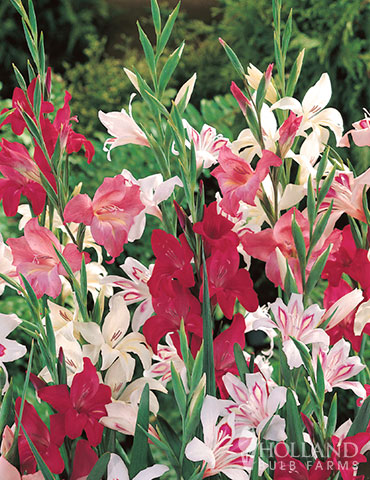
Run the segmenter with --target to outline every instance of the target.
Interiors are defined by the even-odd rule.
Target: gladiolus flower
[[[107,386],[99,383],[99,378],[94,367],[88,358],[84,358],[84,370],[74,376],[70,390],[68,389],[67,385],[55,385],[42,388],[38,391],[39,398],[50,404],[58,413],[51,417],[51,429],[53,437],[58,445],[62,444],[65,436],[74,439],[80,436],[85,430],[90,446],[97,446],[101,441],[104,426],[99,423],[99,419],[106,415],[105,405],[111,402],[111,389]]]
[[[39,299],[45,294],[55,298],[60,294],[62,284],[59,275],[67,275],[55,251],[55,249],[62,253],[71,268],[74,272],[80,269],[82,258],[82,254],[74,244],[67,244],[63,251],[60,243],[53,233],[46,228],[39,225],[37,218],[33,218],[26,224],[23,237],[10,239],[7,242],[12,251],[13,257],[13,263],[17,268],[17,274],[23,274],[31,285]],[[84,253],[86,264],[89,260],[89,256]]]
[[[127,467],[122,460],[117,454],[111,454],[110,459],[108,466],[107,474],[108,480],[130,480]],[[157,464],[143,470],[136,475],[132,480],[151,480],[160,477],[164,473],[169,470],[167,466],[159,464]]]
[[[36,460],[25,436],[23,430],[24,428],[33,444],[44,461],[52,473],[59,474],[64,470],[64,463],[53,435],[51,435],[47,427],[41,419],[33,406],[25,400],[21,422],[23,426],[20,430],[18,441],[18,448],[22,473],[36,473]],[[18,397],[15,403],[16,418],[15,416],[16,425],[18,423],[22,397]]]
[[[356,145],[361,147],[364,146],[370,146],[370,118],[367,111],[365,110],[367,114],[365,118],[359,121],[352,124],[354,128],[346,133],[339,142],[339,146],[344,147],[349,147],[350,145],[348,136],[351,134],[353,140]]]
[[[281,157],[284,159],[293,144],[295,138],[303,117],[298,117],[291,111],[287,121],[286,119],[279,129],[279,144]]]
[[[102,184],[97,190],[92,201],[87,194],[79,194],[70,200],[67,204],[64,211],[64,218],[66,222],[71,222],[82,223],[91,227],[91,233],[96,243],[105,247],[108,253],[115,258],[122,252],[124,244],[128,242],[128,233],[134,222],[135,217],[145,208],[140,199],[140,188],[136,185],[127,185],[125,180],[120,174],[115,177],[111,178],[105,178]]]

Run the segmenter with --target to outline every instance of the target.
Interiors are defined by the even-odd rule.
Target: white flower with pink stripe
[[[264,435],[265,439],[277,441],[282,441],[286,439],[285,428],[285,420],[278,415],[274,415],[278,409],[282,407],[286,401],[286,387],[275,387],[270,390],[264,377],[259,373],[245,375],[246,382],[245,384],[237,377],[228,372],[223,377],[224,384],[229,394],[233,401],[226,408],[228,412],[235,414],[235,426],[238,432],[242,431],[246,428],[255,428],[258,435],[269,421],[271,421]]]
[[[141,302],[134,313],[131,324],[133,331],[137,332],[145,322],[153,313],[152,298],[147,283],[151,277],[154,266],[153,264],[147,268],[138,261],[131,257],[127,257],[124,263],[120,268],[125,272],[129,279],[115,275],[111,275],[107,276],[101,280],[102,283],[121,288],[123,291],[117,294],[118,296],[122,296],[128,306],[129,305]]]
[[[358,381],[349,381],[348,379],[356,375],[365,368],[358,356],[349,357],[351,344],[343,339],[341,339],[330,349],[317,346],[313,347],[313,364],[315,371],[317,367],[317,358],[320,359],[325,381],[325,388],[327,392],[331,392],[335,387],[345,389],[351,389],[359,398],[366,398],[366,392],[364,386]]]
[[[319,308],[318,305],[312,305],[305,310],[303,304],[301,294],[292,294],[287,307],[280,298],[269,306],[274,316],[274,320],[267,317],[259,319],[253,324],[253,329],[266,328],[278,328],[281,334],[283,343],[283,350],[287,358],[288,365],[291,369],[297,368],[303,364],[300,354],[290,337],[294,338],[305,344],[314,344],[329,345],[329,337],[323,329],[317,328],[325,311]]]
[[[219,152],[221,148],[229,143],[228,139],[219,134],[217,134],[215,128],[208,125],[204,124],[199,134],[186,120],[185,120],[183,120],[183,124],[186,129],[189,141],[194,143],[194,146],[196,154],[196,162],[197,168],[208,168],[217,163]],[[190,148],[190,142],[186,145]]]
[[[256,446],[256,438],[254,434],[247,429],[240,433],[236,433],[235,422],[235,414],[227,415],[226,406],[231,402],[223,400],[219,400],[214,397],[207,395],[202,408],[201,417],[204,435],[204,442],[195,437],[188,445],[185,450],[185,454],[188,459],[195,462],[202,461],[206,466],[203,478],[209,477],[217,474],[221,472],[232,480],[248,480],[249,476],[248,473],[252,469],[253,461],[253,452]],[[218,417],[224,417],[217,423]]]

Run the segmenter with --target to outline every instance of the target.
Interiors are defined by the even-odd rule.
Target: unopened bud
[[[195,405],[199,400],[199,399],[204,397],[205,392],[206,380],[206,374],[204,373],[201,378],[193,394],[189,407],[189,417],[191,417],[193,413]]]
[[[230,89],[235,99],[236,99],[243,114],[245,117],[246,113],[247,107],[251,107],[251,103],[238,87],[235,82],[232,82],[231,85]]]
[[[303,118],[302,116],[298,117],[291,111],[287,120],[285,120],[279,130],[279,142],[280,152],[281,158],[285,158],[286,155],[293,144],[295,138],[298,131]]]

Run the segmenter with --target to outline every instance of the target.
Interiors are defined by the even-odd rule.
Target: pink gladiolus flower
[[[284,121],[282,125],[279,129],[279,144],[281,157],[284,158],[290,149],[293,144],[294,140],[296,136],[301,123],[303,117],[298,117],[292,112],[290,112],[288,119]]]
[[[18,275],[23,274],[34,290],[39,299],[45,294],[55,298],[60,294],[62,284],[59,275],[67,275],[55,251],[55,249],[62,253],[74,273],[81,268],[82,254],[74,244],[67,244],[63,251],[61,245],[58,240],[52,232],[46,228],[39,225],[37,218],[32,218],[26,225],[24,229],[24,236],[19,238],[10,239],[6,240],[12,251],[13,257],[13,265],[16,266]],[[86,264],[89,260],[89,255],[84,253]]]
[[[140,199],[140,190],[138,186],[134,185],[127,185],[125,180],[120,174],[112,178],[105,178],[102,184],[97,190],[92,201],[87,194],[79,194],[70,200],[67,204],[64,211],[64,218],[66,222],[71,222],[82,223],[91,227],[91,233],[96,243],[105,247],[108,253],[114,258],[120,255],[123,249],[124,244],[128,242],[128,234],[136,216],[145,208]]]
[[[274,316],[274,320],[267,317],[261,318],[253,323],[254,330],[260,327],[269,328],[278,328],[282,336],[283,344],[283,350],[287,358],[287,361],[290,368],[297,368],[303,364],[300,354],[290,337],[294,338],[305,344],[311,344],[318,343],[324,346],[329,344],[329,338],[323,329],[317,328],[321,322],[321,319],[324,313],[317,305],[312,305],[304,310],[301,294],[292,294],[288,306],[285,305],[279,297],[270,307]]]
[[[113,137],[106,140],[104,146],[104,151],[108,152],[108,160],[111,160],[110,153],[111,149],[115,148],[122,145],[131,144],[143,145],[149,147],[149,143],[144,133],[135,122],[131,115],[131,112],[129,116],[123,108],[121,112],[113,111],[115,112],[106,113],[99,111],[98,115],[100,120],[107,129],[109,134]]]
[[[294,207],[279,218],[274,227],[270,229],[265,229],[260,232],[256,233],[249,231],[244,234],[241,239],[242,244],[247,254],[266,262],[266,276],[277,286],[284,286],[284,279],[281,275],[277,253],[278,248],[281,257],[287,260],[297,284],[300,293],[302,290],[302,283],[298,256],[295,245],[292,232],[292,217],[294,212],[296,221],[302,231],[307,251],[309,244],[309,223],[307,217]],[[335,239],[329,235],[333,226],[329,221],[326,230],[319,241],[314,248],[306,268],[306,276],[308,275],[315,261],[319,256]]]
[[[41,419],[33,406],[25,400],[23,413],[21,421],[23,427],[40,455],[49,468],[52,473],[59,474],[64,470],[64,463],[59,451],[59,449],[53,437],[44,423]],[[21,467],[21,473],[36,473],[36,460],[21,427],[18,440],[18,448]],[[17,425],[20,411],[21,401],[21,397],[18,397],[15,403],[15,409],[16,415],[15,420]]]
[[[273,417],[265,434],[266,439],[278,441],[286,439],[285,428],[285,420],[278,415],[274,415],[278,409],[282,407],[286,401],[286,387],[276,387],[269,390],[267,383],[261,373],[246,374],[246,385],[237,377],[228,372],[223,378],[226,389],[233,401],[226,408],[228,412],[235,413],[235,425],[238,432],[245,428],[255,428],[258,435],[262,431],[267,422]]]
[[[370,146],[370,119],[369,112],[365,111],[367,114],[365,118],[359,121],[352,124],[354,128],[346,133],[341,139],[338,146],[345,147],[350,147],[349,138],[349,134],[351,134],[353,140],[356,145],[361,147],[364,146]]]
[[[183,120],[183,124],[186,129],[189,141],[187,145],[190,149],[190,142],[193,142],[196,154],[196,163],[197,169],[202,168],[209,168],[217,162],[220,151],[224,146],[228,144],[228,139],[219,134],[216,134],[216,129],[206,124],[204,124],[199,134],[186,120]]]
[[[239,202],[243,201],[251,205],[255,206],[255,197],[258,193],[261,183],[267,175],[271,166],[281,166],[281,159],[271,151],[263,150],[262,155],[257,164],[254,172],[249,163],[240,157],[234,155],[228,147],[224,146],[220,151],[219,158],[219,166],[213,170],[212,175],[216,177],[223,195],[223,199],[220,204],[224,208],[226,212],[235,217],[239,209]]]
[[[111,389],[107,386],[99,383],[99,378],[94,367],[88,358],[84,358],[84,370],[74,376],[70,390],[68,389],[67,385],[55,385],[42,388],[38,391],[39,398],[50,404],[58,413],[51,417],[51,430],[56,443],[61,446],[66,435],[72,439],[79,437],[85,430],[90,446],[97,446],[101,441],[104,426],[99,423],[99,419],[107,414],[106,412],[105,405],[111,403]]]
[[[3,457],[0,457],[0,478],[6,480],[44,480],[44,477],[40,471],[33,474],[27,475],[21,475],[19,471],[10,463]]]
[[[364,210],[362,199],[364,188],[366,192],[370,185],[370,168],[355,179],[352,172],[341,172],[335,177],[325,198],[319,209],[322,210],[326,210],[333,199],[333,210],[337,211],[339,215],[342,213],[346,213],[350,216],[359,220],[365,223],[367,222]]]
[[[328,348],[324,349],[317,345],[314,345],[313,350],[313,363],[315,370],[317,365],[317,358],[319,358],[324,375],[325,383],[325,388],[327,392],[331,392],[333,388],[351,389],[359,398],[366,398],[366,393],[365,389],[361,383],[357,381],[349,381],[348,379],[356,375],[365,368],[358,356],[349,357],[351,345],[343,339],[340,339],[328,352]]]
[[[222,472],[231,480],[248,479],[247,472],[250,472],[253,464],[253,458],[251,455],[256,445],[256,438],[252,432],[248,430],[238,433],[235,427],[235,414],[227,415],[226,407],[229,402],[225,400],[219,400],[213,397],[207,395],[204,401],[201,413],[201,419],[204,435],[204,442],[195,437],[186,447],[185,452],[186,457],[194,462],[203,461],[203,467],[207,464],[202,478],[206,478]],[[217,424],[217,420],[219,416],[223,417]]]

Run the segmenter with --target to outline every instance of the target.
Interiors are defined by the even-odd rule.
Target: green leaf
[[[261,79],[258,86],[256,96],[256,101],[257,111],[259,114],[261,110],[265,99],[266,91],[266,82],[265,75],[262,75]]]
[[[58,206],[58,199],[56,194],[53,188],[48,180],[45,175],[41,172],[40,171],[40,176],[42,185],[46,192],[49,199],[53,204],[54,208]]]
[[[157,41],[161,32],[161,19],[160,10],[158,5],[157,0],[151,0],[151,9],[153,22],[155,29]]]
[[[292,32],[292,16],[293,10],[291,9],[287,20],[282,40],[282,55],[285,60],[288,49],[291,36]]]
[[[307,210],[310,227],[312,230],[316,217],[315,198],[311,175],[310,175],[308,180],[307,187]]]
[[[238,343],[235,343],[233,347],[234,355],[240,378],[243,383],[245,383],[245,374],[249,373],[249,368],[246,361],[243,351],[241,347]]]
[[[296,59],[290,72],[287,84],[286,91],[286,96],[293,96],[295,89],[297,83],[299,78],[302,66],[304,55],[305,50],[303,49],[298,55]]]
[[[32,66],[32,65],[28,59],[27,64],[27,68],[29,79],[29,84],[36,76],[36,74]]]
[[[298,256],[300,267],[302,282],[304,286],[305,280],[306,258],[306,247],[304,237],[302,231],[295,218],[295,214],[293,214],[292,221],[292,232],[294,241]]]
[[[137,22],[137,29],[138,27],[140,41],[144,51],[145,57],[151,73],[152,78],[154,83],[156,82],[156,65],[153,48],[147,36],[141,27],[139,22]]]
[[[255,449],[254,456],[252,470],[249,478],[251,479],[249,480],[259,480],[260,478],[258,472],[259,465],[260,447],[260,441],[258,441],[256,451]]]
[[[109,463],[111,454],[107,452],[101,456],[95,464],[87,478],[87,480],[101,480],[102,476],[106,474],[108,463]]]
[[[367,431],[366,430],[370,420],[370,396],[364,400],[362,405],[358,411],[356,416],[348,432],[347,437],[356,435],[356,434]]]
[[[318,210],[322,202],[327,194],[332,183],[336,172],[336,168],[334,167],[333,167],[329,174],[325,179],[321,186],[319,191],[317,195],[317,210]],[[319,184],[318,182],[317,185]]]
[[[25,92],[27,92],[27,86],[23,76],[16,66],[15,64],[12,64],[16,78],[17,81],[21,89]],[[3,120],[0,116],[0,121],[2,122]],[[4,120],[6,118],[5,116]]]
[[[190,165],[190,181],[192,186],[195,187],[196,183],[197,175],[196,154],[195,146],[194,145],[194,141],[191,141],[191,146]]]
[[[32,37],[32,33],[30,32],[29,28],[24,20],[25,19],[22,19],[22,23],[24,31],[24,33],[28,48],[34,61],[37,66],[38,62],[38,52],[36,46]]]
[[[323,371],[321,363],[319,356],[317,358],[317,369],[316,373],[317,379],[317,387],[316,392],[321,406],[323,406],[325,398],[325,380]]]
[[[28,443],[33,454],[36,460],[37,464],[43,475],[45,479],[46,480],[55,480],[55,478],[48,467],[36,448],[23,426],[22,424],[21,427]]]
[[[22,5],[23,4],[19,4],[19,1],[14,0],[10,0],[10,1],[13,6],[22,17],[25,13],[24,9]]]
[[[286,260],[286,273],[284,281],[284,291],[287,297],[290,298],[291,293],[298,293],[298,288],[294,277],[293,277],[291,269],[289,265],[288,260]]]
[[[184,386],[181,379],[172,362],[171,363],[171,370],[172,384],[175,397],[180,413],[182,418],[185,419],[186,411],[186,395]]]
[[[314,248],[319,240],[321,239],[326,227],[332,211],[333,205],[333,201],[331,201],[331,203],[329,207],[325,213],[320,219],[317,223],[313,231],[313,233],[310,242],[307,258],[309,258]]]
[[[206,375],[207,385],[206,390],[207,394],[214,396],[216,395],[215,372],[214,365],[213,341],[212,326],[212,318],[209,294],[208,278],[205,257],[203,246],[202,247],[203,279],[203,302],[202,307],[203,329],[204,353],[204,363],[203,370]]]
[[[331,439],[335,431],[337,423],[337,393],[335,393],[332,400],[328,416],[327,424],[326,429],[326,437],[327,439]]]
[[[33,309],[37,314],[39,311],[39,302],[35,293],[33,289],[27,279],[21,274],[20,275],[26,290],[29,299]]]
[[[34,349],[34,341],[32,340],[27,369],[25,378],[23,386],[21,402],[18,418],[18,422],[14,435],[14,442],[16,445],[21,424],[24,406],[25,399],[29,382],[29,381],[32,365]]]
[[[305,368],[314,383],[316,384],[316,380],[315,373],[313,368],[311,356],[309,351],[305,344],[302,343],[291,336],[290,338],[291,338],[298,350],[302,359]]]
[[[144,388],[142,393],[138,412],[133,445],[130,458],[129,477],[132,478],[139,472],[148,466],[148,461],[149,447],[146,432],[148,431],[149,423],[149,384],[147,383]]]
[[[41,90],[40,77],[36,77],[36,81],[33,102],[35,117],[38,119],[40,117],[41,107],[41,100],[42,102],[41,95]]]
[[[366,184],[363,190],[362,202],[365,215],[367,224],[370,225],[370,214],[367,197],[367,188]],[[0,120],[1,122],[1,118]]]
[[[38,128],[34,121],[28,114],[26,111],[22,111],[22,116],[31,134],[36,140],[39,145],[43,145],[43,141],[38,129]]]
[[[289,387],[287,390],[286,407],[287,414],[286,419],[286,431],[288,438],[289,444],[292,444],[296,446],[300,456],[304,457],[304,451],[305,449],[303,436],[304,426],[302,419],[297,406],[296,401],[291,389]]]
[[[85,260],[85,256],[86,255],[82,254],[82,258],[80,274],[80,278],[81,294],[82,298],[87,298],[87,292],[88,294],[87,285],[87,276]]]
[[[13,398],[14,390],[13,384],[13,380],[11,378],[9,387],[4,396],[1,404],[0,413],[0,432],[4,432],[3,431],[6,425],[11,426],[14,420]]]
[[[169,39],[176,19],[179,11],[180,5],[180,1],[175,8],[171,13],[168,18],[166,23],[160,36],[157,43],[156,55],[157,59],[161,54],[166,46]]]
[[[322,178],[326,168],[329,152],[329,147],[326,147],[321,157],[319,164],[317,168],[316,177],[316,182],[317,186],[318,186]]]
[[[47,313],[45,317],[46,332],[47,334],[48,345],[50,352],[53,357],[56,357],[56,347],[55,336],[52,324],[49,313]]]
[[[160,415],[158,415],[157,418],[158,429],[160,433],[164,438],[170,448],[173,452],[176,458],[180,457],[181,447],[181,443],[178,435],[173,429],[169,423]]]
[[[305,292],[307,296],[309,295],[319,280],[331,250],[332,246],[330,244],[327,248],[320,256],[316,261],[311,271],[307,280],[306,285]]]
[[[350,223],[351,232],[357,248],[359,249],[363,248],[362,236],[359,228],[355,220],[349,215],[348,214],[349,225]]]
[[[198,351],[194,361],[193,368],[191,374],[190,390],[190,394],[192,394],[198,385],[203,373],[203,361],[204,351],[203,342],[201,346],[201,347]]]
[[[186,42],[182,42],[180,46],[171,54],[164,66],[162,70],[159,78],[158,87],[159,97],[161,97],[163,93],[177,66],[182,54]]]
[[[40,35],[38,54],[39,54],[39,66],[40,70],[39,72],[43,82],[44,82],[45,78],[45,55],[44,40],[44,36],[42,31]]]
[[[220,40],[220,42],[224,49],[226,53],[234,68],[238,74],[243,80],[244,82],[245,78],[245,72],[243,67],[239,59],[235,53],[227,43],[222,40]]]
[[[37,23],[36,16],[32,0],[29,0],[28,3],[29,19],[32,33],[33,33],[34,38],[37,38]]]
[[[58,354],[57,367],[57,371],[59,382],[59,384],[67,384],[67,376],[65,360],[65,356],[62,348],[60,348]]]

